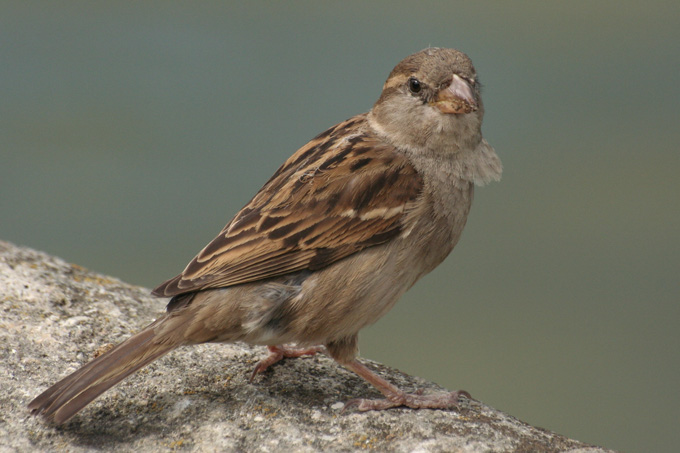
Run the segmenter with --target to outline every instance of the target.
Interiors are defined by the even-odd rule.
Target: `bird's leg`
[[[442,409],[459,408],[459,396],[471,397],[467,391],[461,390],[450,392],[444,392],[433,394],[423,395],[421,391],[411,394],[406,393],[376,374],[370,370],[356,359],[355,359],[343,365],[376,387],[387,398],[374,400],[368,399],[354,399],[347,402],[343,408],[343,412],[349,408],[354,407],[360,411],[381,410],[401,406],[405,406],[416,409],[421,408]]]
[[[297,358],[303,356],[311,356],[324,351],[324,347],[320,346],[316,346],[307,348],[297,348],[284,345],[268,345],[269,354],[267,357],[257,363],[249,379],[252,382],[256,375],[265,371],[269,367],[285,358]]]

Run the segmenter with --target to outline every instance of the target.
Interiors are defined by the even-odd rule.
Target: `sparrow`
[[[257,364],[251,378],[285,357],[298,357],[324,351],[333,359],[372,384],[384,395],[384,399],[353,399],[344,405],[361,411],[386,409],[401,406],[438,409],[457,408],[462,391],[428,394],[404,392],[358,361],[358,332],[387,313],[401,295],[444,260],[458,242],[470,210],[475,186],[501,179],[502,165],[494,150],[482,136],[481,127],[484,111],[477,74],[469,57],[457,50],[429,47],[405,58],[392,70],[373,109],[327,129],[294,153],[207,246],[200,251],[180,274],[153,289],[153,295],[171,298],[164,313],[147,327],[44,391],[27,406],[34,415],[41,414],[59,425],[67,421],[103,392],[144,366],[180,346],[212,342],[241,342],[268,346],[269,355]]]

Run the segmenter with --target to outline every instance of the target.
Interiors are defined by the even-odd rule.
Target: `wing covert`
[[[168,297],[199,290],[229,286],[260,280],[306,269],[313,270],[322,268],[365,248],[386,242],[400,232],[404,214],[422,191],[422,180],[404,156],[365,130],[365,115],[359,115],[329,129],[312,140],[288,159],[254,197],[188,265],[181,274],[153,289],[155,295]]]

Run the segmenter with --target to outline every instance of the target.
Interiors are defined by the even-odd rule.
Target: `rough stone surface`
[[[29,415],[25,405],[40,392],[93,357],[99,348],[119,342],[145,325],[163,311],[166,301],[151,297],[147,289],[129,285],[114,278],[100,275],[46,254],[0,241],[0,440],[0,451],[218,451],[331,451],[464,452],[551,451],[596,452],[606,451],[527,424],[475,400],[467,401],[462,412],[452,411],[395,409],[381,412],[341,413],[343,402],[354,397],[379,397],[369,385],[325,356],[282,361],[250,384],[247,380],[254,364],[266,354],[264,348],[241,345],[204,345],[177,350],[147,367],[103,395],[64,426],[56,427]],[[439,390],[436,385],[368,361],[372,368],[404,389]]]

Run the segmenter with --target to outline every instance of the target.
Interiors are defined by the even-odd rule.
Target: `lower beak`
[[[465,114],[478,110],[478,104],[472,89],[466,81],[456,74],[454,74],[451,84],[446,88],[440,91],[437,97],[433,103],[442,113]]]

